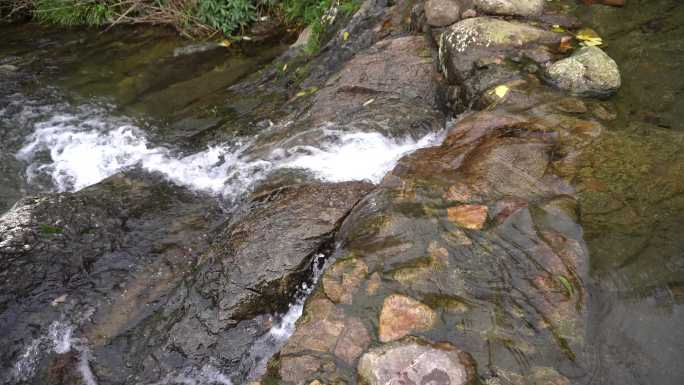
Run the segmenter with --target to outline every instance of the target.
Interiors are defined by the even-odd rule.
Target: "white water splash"
[[[354,180],[369,180],[373,182],[378,182],[390,171],[401,157],[419,148],[430,146],[439,142],[440,137],[439,133],[431,133],[418,140],[407,139],[397,140],[386,137],[376,132],[353,132],[349,133],[341,133],[338,141],[331,144],[324,144],[321,149],[311,146],[293,148],[297,151],[303,149],[310,153],[304,155],[300,155],[284,162],[283,167],[299,168],[308,170],[324,180],[334,182]]]
[[[328,263],[323,254],[319,254],[314,257],[312,264],[313,272],[310,283],[303,282],[295,296],[295,300],[289,305],[287,312],[280,317],[279,321],[272,326],[268,332],[255,341],[250,350],[248,359],[253,363],[251,370],[247,377],[248,380],[255,380],[265,373],[268,361],[273,355],[279,351],[294,332],[297,320],[303,315],[304,303],[313,290]]]
[[[78,362],[77,369],[85,385],[98,385],[89,363],[92,356],[85,340],[73,337],[73,326],[60,321],[54,321],[49,325],[47,334],[33,340],[27,347],[14,365],[14,376],[17,381],[29,381],[35,373],[37,364],[42,355],[51,353],[64,354],[70,352],[73,348],[78,354]]]
[[[440,135],[432,133],[418,140],[389,138],[374,132],[344,132],[322,127],[327,137],[316,146],[297,146],[286,149],[277,149],[259,159],[249,157],[251,143],[214,146],[190,155],[177,154],[165,147],[153,146],[138,127],[130,122],[104,116],[104,111],[83,109],[79,112],[72,114],[62,112],[34,125],[34,131],[17,154],[17,158],[31,163],[26,172],[29,182],[41,175],[48,175],[58,191],[75,191],[94,184],[118,172],[137,166],[151,172],[159,172],[172,182],[193,189],[227,197],[235,197],[273,170],[284,168],[305,169],[324,181],[369,180],[377,183],[394,165],[400,157],[416,149],[437,143]]]

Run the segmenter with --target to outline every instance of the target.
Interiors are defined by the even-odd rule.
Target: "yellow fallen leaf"
[[[288,64],[286,64],[282,67],[282,71],[285,72],[287,70]]]
[[[599,46],[603,44],[603,42],[601,38],[597,39],[588,40],[580,42],[580,45],[587,46]]]
[[[307,92],[305,91],[301,91],[297,93],[296,96],[297,97],[301,97],[307,95]]]
[[[347,41],[348,40],[350,35],[348,31],[344,31],[343,34],[343,41]]]
[[[221,46],[226,47],[230,47],[232,43],[231,42],[230,40],[226,39],[225,39],[217,43]]]
[[[502,98],[506,96],[510,88],[505,85],[500,85],[495,88],[494,93],[500,98]]]
[[[584,28],[579,30],[575,36],[579,41],[585,45],[590,46],[595,46],[604,44],[603,43],[602,39],[597,32],[590,28]]]

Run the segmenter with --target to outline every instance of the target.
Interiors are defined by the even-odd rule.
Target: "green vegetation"
[[[328,0],[285,0],[282,4],[282,10],[285,17],[288,22],[311,27],[311,34],[307,46],[308,53],[316,53],[320,48],[323,33],[325,32],[325,26],[331,21],[334,16],[334,12],[339,12],[346,16],[352,15],[360,6],[362,0],[342,0],[338,1]]]
[[[49,24],[55,24],[69,26],[73,26],[82,24],[96,26],[104,25],[113,16],[111,7],[99,2],[91,1],[53,0],[37,0],[35,6],[34,15],[37,20]]]
[[[49,235],[59,234],[63,233],[63,229],[60,227],[53,226],[45,224],[41,224],[40,223],[39,228],[42,234]]]
[[[217,34],[228,36],[245,34],[247,28],[261,17],[275,18],[292,27],[304,28],[310,25],[312,33],[307,50],[312,53],[318,50],[327,25],[331,24],[336,15],[350,16],[359,8],[362,0],[287,0],[280,2],[273,0],[10,0],[0,6],[0,18],[28,17],[43,23],[67,26],[99,26],[121,24],[163,24],[172,26],[186,36],[199,37],[213,36]]]

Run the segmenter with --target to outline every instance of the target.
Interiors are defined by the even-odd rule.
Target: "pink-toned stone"
[[[487,206],[481,205],[460,205],[458,206],[449,207],[447,210],[448,219],[463,228],[478,230],[482,229],[487,218],[488,209]]]
[[[419,332],[426,331],[432,328],[436,320],[436,314],[431,308],[420,302],[412,298],[403,295],[393,294],[385,298],[379,319],[379,338],[381,342],[389,342],[403,337],[415,332]]]
[[[460,385],[468,385],[474,383],[476,372],[474,361],[470,355],[457,349],[453,345],[446,343],[434,344],[424,340],[412,337],[411,337],[372,349],[361,357],[357,370],[362,383],[370,385],[405,384]]]

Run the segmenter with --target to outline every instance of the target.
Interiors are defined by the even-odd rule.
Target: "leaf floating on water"
[[[500,85],[495,88],[494,93],[500,98],[504,98],[507,94],[509,91],[509,87],[505,85]]]
[[[348,31],[344,31],[343,34],[343,41],[347,41],[349,39],[350,33]]]
[[[231,42],[231,41],[227,39],[224,39],[218,43],[221,46],[226,47],[230,47],[232,43]]]
[[[598,34],[597,32],[590,28],[584,28],[579,30],[575,36],[581,43],[582,45],[587,46],[598,46],[603,44],[602,38]]]

